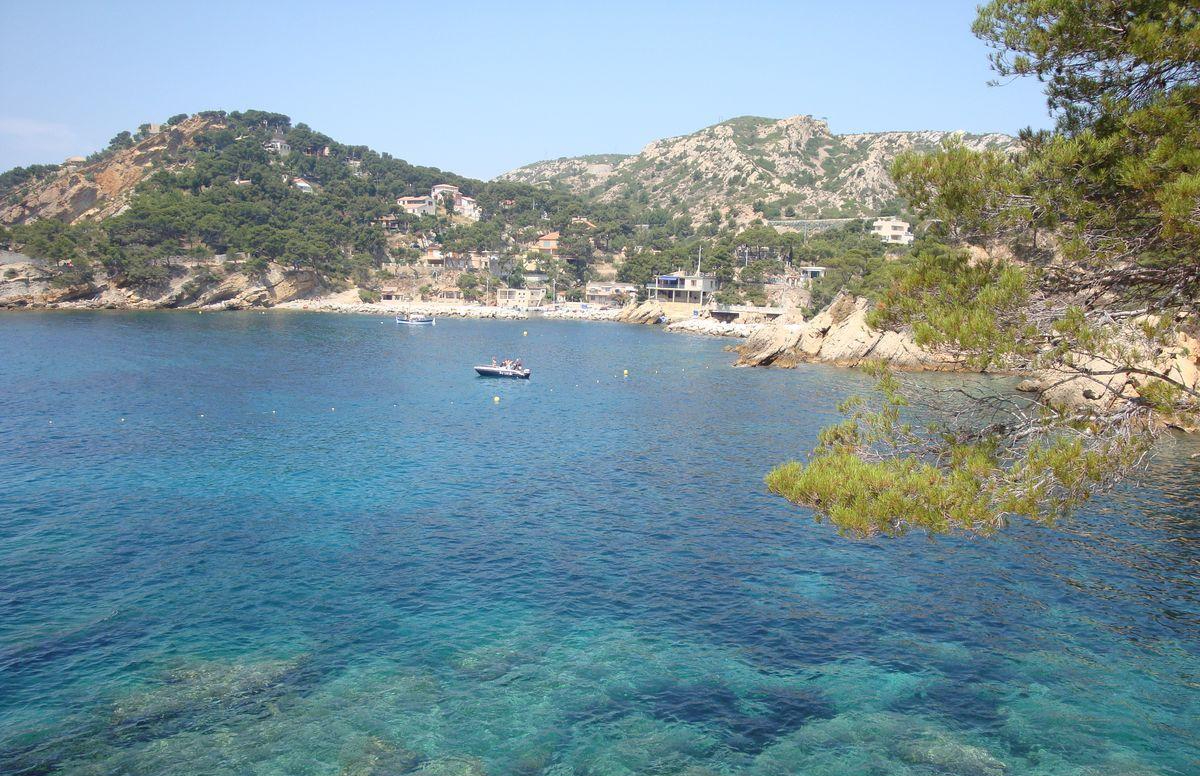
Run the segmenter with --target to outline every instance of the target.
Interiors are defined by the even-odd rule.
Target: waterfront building
[[[532,287],[528,288],[505,288],[497,289],[497,297],[496,302],[497,306],[509,308],[527,308],[540,306],[546,297],[547,289],[543,287]]]
[[[585,289],[585,300],[587,304],[603,307],[619,307],[637,298],[637,288],[635,284],[610,281],[593,281],[587,283]]]
[[[704,305],[720,287],[719,281],[714,274],[708,273],[685,274],[682,270],[666,275],[656,276],[651,282],[646,284],[649,299],[653,301],[694,305]]]

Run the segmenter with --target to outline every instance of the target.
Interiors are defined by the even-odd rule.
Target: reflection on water
[[[448,322],[428,331],[401,331],[376,319],[309,315],[21,314],[3,318],[0,410],[0,772],[26,774],[820,774],[1194,774],[1200,753],[1192,727],[1200,715],[1197,478],[1194,440],[1170,439],[1142,481],[1109,495],[1055,530],[1019,524],[997,538],[848,542],[763,492],[761,478],[770,464],[806,451],[840,396],[866,385],[860,374],[832,369],[732,370],[720,341],[677,337],[646,328],[558,322]],[[481,356],[517,354],[536,369],[528,385],[475,380],[469,369]],[[935,385],[982,378],[922,377]]]

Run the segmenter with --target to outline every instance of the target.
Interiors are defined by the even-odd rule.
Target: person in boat
[[[495,367],[498,366],[497,358],[493,356],[491,359],[491,366]]]
[[[522,362],[520,359],[516,359],[513,364],[513,368],[520,370],[522,369]]]

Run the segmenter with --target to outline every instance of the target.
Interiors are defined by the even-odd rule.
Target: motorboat
[[[517,379],[529,379],[531,375],[531,369],[523,367],[499,365],[476,365],[474,368],[478,375],[482,377],[508,378]]]
[[[435,325],[435,319],[429,316],[413,314],[400,314],[395,317],[396,323],[406,325]]]

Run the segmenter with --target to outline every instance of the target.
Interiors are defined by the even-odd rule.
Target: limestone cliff
[[[293,270],[272,263],[264,271],[249,273],[205,265],[173,267],[165,281],[151,285],[131,286],[98,272],[90,282],[67,285],[62,283],[62,275],[35,261],[7,253],[6,261],[0,269],[0,308],[155,309],[164,308],[211,309],[243,309],[255,307],[268,307],[317,294],[324,288],[320,276],[308,270]]]
[[[49,176],[28,181],[7,194],[0,206],[0,224],[25,223],[39,219],[54,218],[71,224],[87,219],[100,220],[119,213],[126,207],[137,185],[156,171],[176,169],[184,164],[182,151],[194,146],[196,136],[220,125],[220,119],[198,115],[149,135],[133,145],[90,163],[65,164]]]

